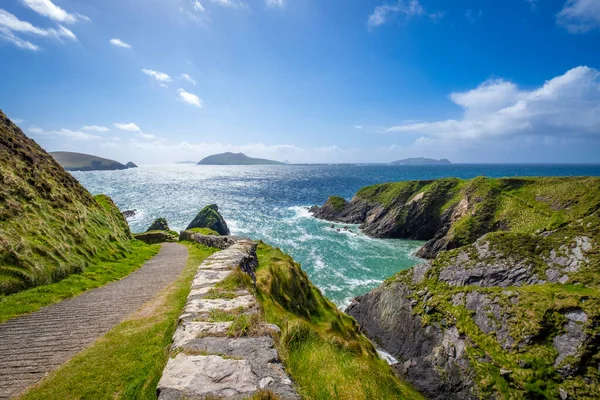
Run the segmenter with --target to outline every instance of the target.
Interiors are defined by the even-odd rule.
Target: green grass
[[[121,279],[143,265],[145,261],[156,255],[160,248],[158,245],[148,245],[135,239],[131,245],[131,251],[125,254],[121,259],[114,261],[100,261],[92,262],[83,272],[71,275],[58,282],[25,290],[18,293],[7,295],[0,295],[0,323],[4,322],[17,316],[27,314],[35,311],[42,307],[50,305],[113,281]]]
[[[338,212],[343,210],[347,203],[345,199],[341,197],[337,196],[330,196],[328,199],[326,204],[327,204],[331,205],[334,210]]]
[[[190,231],[198,233],[205,235],[215,236],[219,236],[221,235],[217,232],[209,228],[192,228],[187,230]]]
[[[80,353],[25,394],[22,399],[40,400],[89,399],[128,399],[145,400],[156,399],[156,387],[168,358],[168,350],[180,313],[184,306],[198,265],[217,250],[196,244],[186,243],[189,253],[187,265],[176,281],[159,293],[155,299],[149,302],[129,319],[121,323],[87,349]]]
[[[354,319],[342,313],[313,286],[299,264],[279,250],[260,243],[257,252],[259,264],[256,274],[257,279],[256,290],[266,321],[278,325],[282,331],[278,347],[281,358],[287,370],[298,385],[298,389],[304,399],[324,400],[329,399],[423,399],[409,384],[396,377],[387,363],[379,358],[373,346],[360,332]]]

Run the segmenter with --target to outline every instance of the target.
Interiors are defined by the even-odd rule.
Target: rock
[[[169,227],[166,219],[164,218],[158,218],[153,222],[147,230],[146,232],[155,231],[169,231]]]
[[[224,219],[219,212],[217,204],[213,204],[205,207],[200,211],[186,229],[187,230],[194,228],[208,228],[222,235],[229,235],[230,231]]]
[[[220,249],[225,249],[237,242],[249,240],[249,239],[245,237],[235,236],[224,236],[204,235],[200,233],[187,230],[180,232],[179,239],[181,241],[192,241],[197,243],[202,244],[208,247],[212,247]]]
[[[579,309],[567,312],[564,315],[568,322],[565,326],[565,333],[554,337],[553,342],[554,347],[558,353],[558,355],[553,365],[558,368],[559,373],[564,376],[568,376],[575,372],[575,366],[568,364],[563,365],[563,361],[568,357],[573,357],[577,356],[579,351],[588,337],[584,330],[584,327],[588,320],[587,314]]]
[[[128,168],[138,168],[138,166],[134,163],[130,161],[131,162],[129,162],[126,164],[124,165]]]
[[[126,210],[122,212],[122,214],[126,219],[134,217],[137,213],[137,210],[135,209],[133,210]]]
[[[143,233],[133,235],[135,239],[142,241],[148,244],[154,244],[166,242],[178,242],[178,236],[173,234],[169,231],[150,231]]]
[[[380,287],[369,293],[354,300],[346,310],[348,314],[355,318],[367,336],[382,346],[384,350],[398,360],[405,360],[404,364],[398,364],[394,366],[397,372],[428,398],[436,400],[460,400],[477,398],[473,391],[473,373],[470,369],[465,340],[453,325],[445,329],[431,325],[424,325],[421,321],[421,316],[413,314],[410,296],[415,293],[401,282],[393,282],[385,287]]]

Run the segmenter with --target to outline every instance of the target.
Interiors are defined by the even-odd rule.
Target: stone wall
[[[183,238],[205,244],[210,242],[224,246],[229,242],[234,243],[211,256],[200,265],[192,284],[192,289],[173,338],[170,357],[158,386],[159,400],[220,398],[229,399],[245,399],[260,391],[270,391],[281,399],[300,399],[291,380],[280,363],[273,337],[279,334],[279,327],[261,322],[259,327],[244,335],[232,334],[232,321],[224,321],[223,315],[245,316],[249,318],[260,317],[259,305],[253,294],[246,290],[237,290],[234,297],[230,295],[219,298],[211,294],[216,285],[239,268],[253,276],[257,265],[256,244],[248,240],[235,240],[229,237],[212,237],[190,232],[182,232]]]

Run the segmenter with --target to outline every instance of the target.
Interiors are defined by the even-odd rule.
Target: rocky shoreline
[[[355,299],[345,311],[356,319],[364,333],[379,346],[398,360],[394,367],[397,374],[430,399],[529,398],[591,399],[600,397],[600,350],[598,328],[600,324],[600,258],[597,251],[600,235],[600,180],[596,178],[564,178],[498,179],[478,178],[470,181],[449,179],[378,185],[361,189],[350,202],[333,196],[321,207],[312,207],[314,217],[342,223],[359,223],[363,232],[371,236],[428,240],[418,253],[426,262],[396,275],[374,290]]]

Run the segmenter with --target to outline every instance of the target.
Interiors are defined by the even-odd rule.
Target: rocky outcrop
[[[155,231],[168,231],[169,229],[168,223],[166,219],[164,218],[157,218],[150,226],[147,230],[146,232]]]
[[[123,211],[122,212],[123,217],[127,219],[132,218],[137,214],[137,210],[135,209],[131,210],[127,210]]]
[[[138,166],[134,163],[130,161],[126,164],[125,165],[126,167],[130,169],[133,168],[138,168]]]
[[[148,244],[154,244],[168,242],[178,242],[178,235],[174,232],[170,231],[156,230],[154,231],[149,231],[144,233],[134,234],[134,238],[138,240],[142,241]]]
[[[600,345],[598,331],[600,320],[599,255],[594,251],[600,238],[600,213],[595,213],[553,231],[547,231],[532,235],[508,232],[497,232],[484,235],[473,244],[439,254],[435,259],[398,274],[373,291],[355,299],[346,311],[355,318],[367,336],[398,360],[394,369],[430,399],[488,398],[535,398],[542,393],[544,398],[596,398],[600,392]]]
[[[158,400],[219,398],[224,399],[245,399],[260,391],[269,392],[277,398],[295,400],[300,398],[279,360],[272,336],[279,334],[279,327],[261,321],[257,299],[246,289],[240,288],[232,295],[218,297],[219,283],[225,280],[239,268],[243,270],[250,268],[253,275],[257,264],[255,242],[241,240],[208,258],[199,268],[192,284],[192,289],[173,338],[170,357],[158,386]]]
[[[218,206],[216,204],[212,204],[205,207],[201,210],[187,227],[186,230],[197,228],[207,228],[212,230],[222,235],[229,235],[230,233],[229,229],[224,219],[218,210]]]
[[[196,232],[187,230],[180,232],[179,239],[181,241],[189,241],[194,242],[210,247],[221,249],[225,249],[238,241],[243,240],[249,240],[248,238],[236,236],[222,236],[206,235]]]
[[[522,224],[530,225],[525,229],[529,234],[538,229],[549,231],[586,215],[587,209],[586,202],[597,207],[597,197],[600,192],[600,179],[591,177],[547,178],[508,178],[496,179],[480,177],[468,181],[452,178],[429,181],[411,181],[381,184],[363,188],[348,202],[338,197],[330,197],[322,207],[313,206],[310,210],[316,218],[337,222],[359,224],[363,232],[371,237],[411,239],[427,241],[417,253],[420,258],[433,259],[442,251],[449,250],[473,243],[484,234],[499,231],[510,231],[523,228]]]

